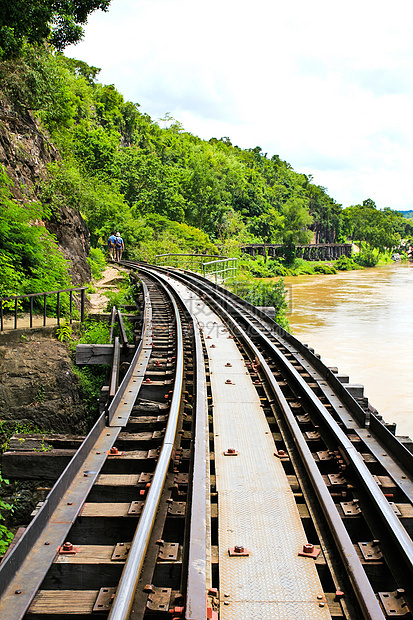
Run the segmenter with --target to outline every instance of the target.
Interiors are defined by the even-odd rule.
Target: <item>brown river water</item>
[[[351,272],[340,272],[336,275],[302,276],[284,278],[291,310],[288,315],[292,333],[303,342],[314,348],[327,366],[337,366],[340,373],[349,375],[351,383],[364,384],[364,393],[386,422],[397,423],[396,434],[413,436],[413,263],[395,263],[381,267]]]

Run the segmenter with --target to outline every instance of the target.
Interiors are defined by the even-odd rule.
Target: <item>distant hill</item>
[[[398,211],[402,216],[409,219],[413,219],[413,210],[409,210],[405,211]]]

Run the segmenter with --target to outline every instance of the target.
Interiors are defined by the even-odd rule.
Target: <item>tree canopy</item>
[[[25,42],[32,44],[39,44],[48,40],[57,50],[62,50],[68,45],[78,42],[83,36],[83,26],[87,21],[88,15],[96,9],[107,10],[111,0],[29,0],[13,0],[0,3],[0,58],[7,59],[18,56],[21,52]]]
[[[139,104],[125,100],[113,85],[105,85],[95,82],[99,69],[42,46],[24,44],[19,57],[0,61],[0,95],[23,119],[25,113],[32,111],[48,131],[50,139],[60,152],[62,160],[49,166],[48,179],[41,185],[39,197],[46,217],[48,212],[57,212],[63,204],[78,210],[87,222],[93,247],[105,247],[107,237],[112,230],[121,230],[130,257],[151,260],[155,254],[167,252],[218,252],[216,245],[236,253],[241,243],[285,243],[292,257],[295,244],[354,240],[367,249],[391,249],[413,235],[412,222],[391,209],[379,210],[371,199],[344,209],[307,175],[294,171],[290,164],[276,155],[270,157],[258,146],[242,150],[226,136],[205,141],[187,131],[167,113],[161,125],[141,110]],[[22,223],[22,245],[34,238]],[[96,6],[103,9],[108,3],[89,2],[84,11]],[[9,268],[3,263],[10,276],[10,290],[14,290],[12,264]],[[53,7],[67,8],[67,3],[53,3]],[[15,218],[15,212],[10,206],[6,212]],[[86,12],[77,14],[75,19],[86,18]]]

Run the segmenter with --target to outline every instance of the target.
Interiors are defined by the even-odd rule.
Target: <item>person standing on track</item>
[[[118,263],[121,259],[123,250],[125,249],[123,240],[119,232],[117,232],[115,238],[115,259]]]
[[[110,258],[111,261],[114,261],[115,256],[115,245],[116,237],[114,232],[112,232],[109,237],[108,240],[108,246]]]

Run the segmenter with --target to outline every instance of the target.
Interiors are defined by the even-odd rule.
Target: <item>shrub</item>
[[[91,248],[89,256],[87,260],[91,268],[92,278],[97,281],[101,276],[106,267],[106,263],[105,256],[102,250],[98,248]]]
[[[353,259],[348,257],[344,255],[343,255],[338,259],[334,262],[334,264],[335,268],[339,271],[343,271],[356,270],[361,268]]]
[[[315,273],[324,274],[335,274],[337,273],[337,269],[332,265],[327,264],[322,262],[317,262],[314,266],[314,271]]]
[[[364,267],[375,267],[378,262],[378,256],[374,252],[374,251],[370,249],[366,249],[359,253],[355,258],[355,262]]]
[[[286,304],[284,282],[282,278],[276,281],[267,281],[249,277],[245,277],[236,281],[226,285],[232,291],[240,297],[245,300],[256,306],[273,306],[275,309],[277,323],[285,329],[289,329],[288,321],[286,317],[287,302]]]

